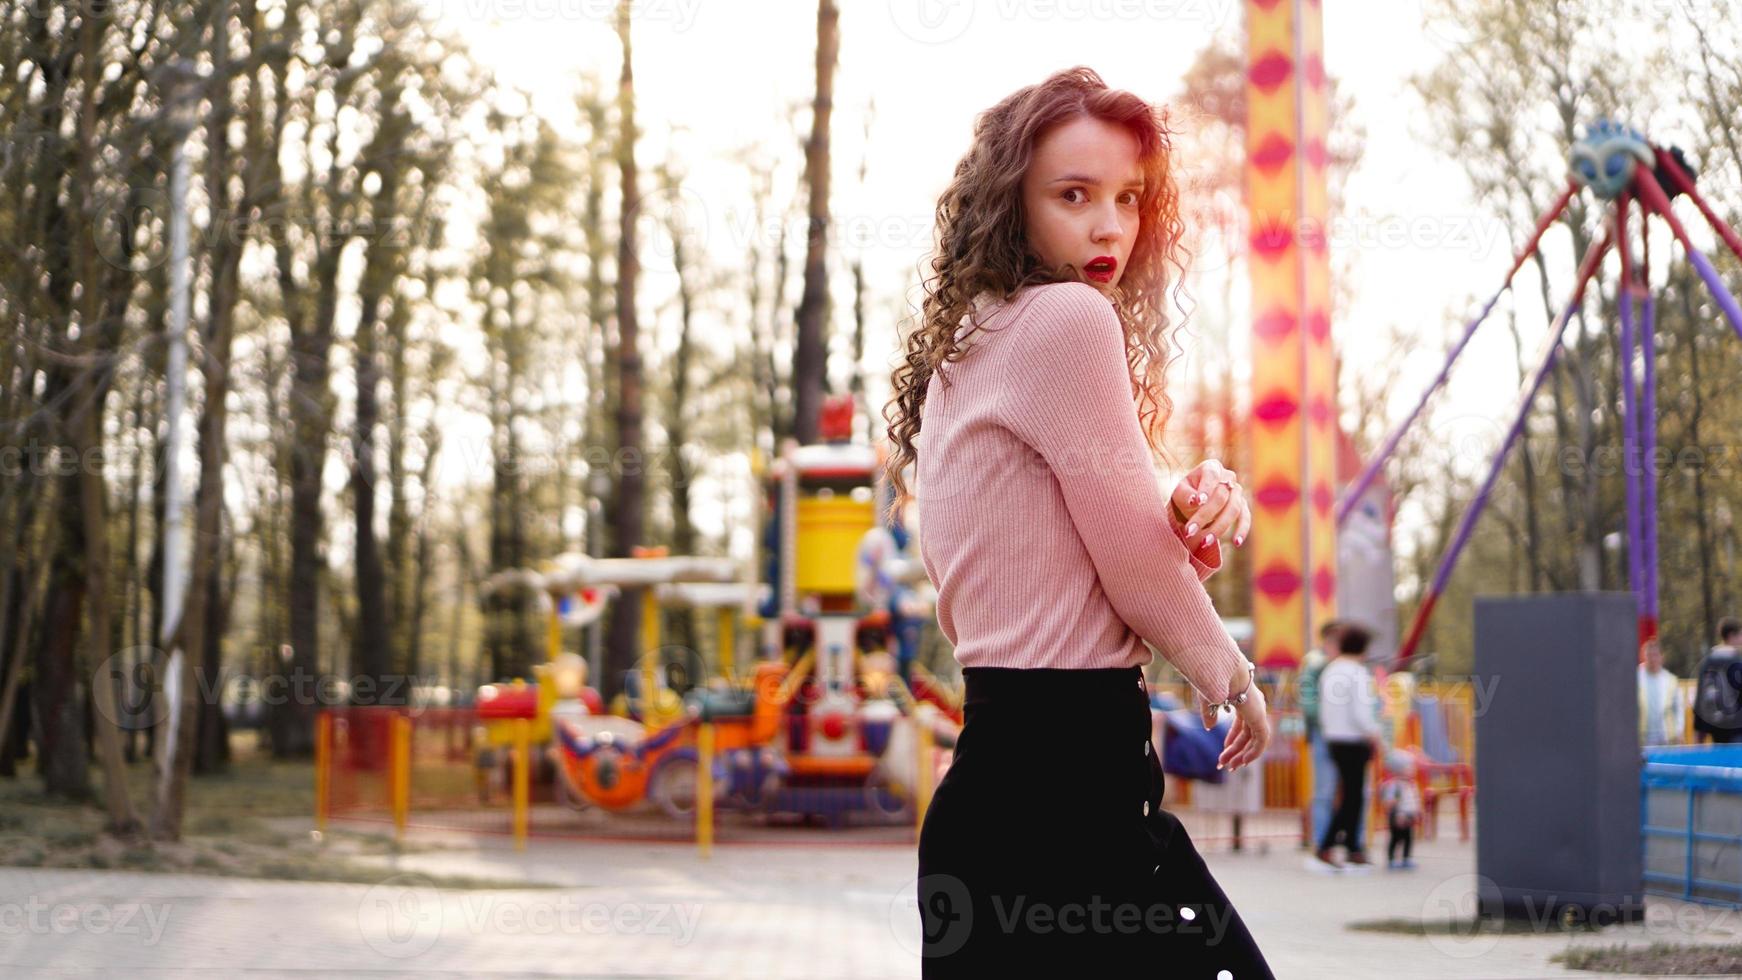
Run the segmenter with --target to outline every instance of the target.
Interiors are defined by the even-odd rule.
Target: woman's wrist
[[[1223,699],[1211,703],[1218,708],[1237,708],[1253,699],[1262,697],[1262,693],[1255,681],[1255,666],[1242,656],[1224,689],[1226,693]]]
[[[1253,678],[1254,669],[1249,661],[1242,657],[1231,673],[1228,688],[1228,697],[1231,699],[1236,697],[1244,691],[1248,690]]]

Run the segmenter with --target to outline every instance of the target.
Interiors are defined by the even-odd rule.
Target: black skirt
[[[1139,667],[1094,670],[966,668],[965,718],[949,770],[937,787],[920,832],[918,894],[922,925],[922,977],[984,977],[997,968],[1022,976],[1075,975],[1091,964],[1102,974],[1111,963],[1143,968],[1146,976],[1211,980],[1274,980],[1262,953],[1176,818],[1161,808],[1164,775],[1151,743],[1148,691]]]

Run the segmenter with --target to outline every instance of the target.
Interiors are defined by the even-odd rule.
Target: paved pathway
[[[183,977],[438,976],[639,978],[917,978],[917,915],[912,905],[914,856],[906,846],[724,846],[704,863],[689,846],[536,840],[521,854],[497,837],[468,847],[373,859],[384,868],[379,883],[350,885],[260,881],[122,872],[0,869],[0,975],[7,977]],[[1283,978],[1527,978],[1579,976],[1548,960],[1571,944],[1664,941],[1740,941],[1742,916],[1667,900],[1650,902],[1647,923],[1586,935],[1545,934],[1430,938],[1350,932],[1346,922],[1392,916],[1446,918],[1472,902],[1474,848],[1441,839],[1418,848],[1419,870],[1332,877],[1306,871],[1299,851],[1280,842],[1235,855],[1206,846],[1210,863]],[[422,874],[460,873],[552,883],[552,889],[483,892],[437,891]]]

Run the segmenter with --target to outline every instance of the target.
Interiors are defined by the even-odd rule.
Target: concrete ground
[[[107,871],[0,869],[0,974],[11,978],[369,976],[824,978],[918,977],[919,967],[914,854],[911,845],[727,845],[705,861],[685,845],[535,840],[521,853],[500,837],[473,838],[414,831],[414,836],[467,846],[376,859],[383,875],[375,884],[317,884]],[[1576,976],[1548,957],[1575,944],[1742,941],[1742,918],[1732,911],[1652,898],[1644,923],[1584,934],[1548,933],[1426,937],[1349,931],[1350,922],[1393,917],[1446,919],[1473,909],[1474,849],[1453,837],[1418,845],[1415,871],[1333,876],[1308,871],[1292,841],[1252,842],[1238,855],[1206,837],[1201,847],[1281,978],[1531,978]],[[468,874],[549,883],[555,888],[506,891],[438,891],[422,874]]]

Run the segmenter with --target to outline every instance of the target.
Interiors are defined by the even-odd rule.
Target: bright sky
[[[929,244],[934,204],[969,138],[974,116],[1013,90],[1064,66],[1088,64],[1110,83],[1159,102],[1171,96],[1195,53],[1216,36],[1241,42],[1241,0],[849,0],[841,4],[841,52],[834,105],[834,223],[844,248],[862,250],[874,296],[868,349],[876,359],[894,350],[894,319],[919,297],[909,290]],[[1438,60],[1448,40],[1424,28],[1420,0],[1324,0],[1327,68],[1354,96],[1356,116],[1366,133],[1363,163],[1348,184],[1349,218],[1332,236],[1340,264],[1353,260],[1352,303],[1334,327],[1346,370],[1394,375],[1392,416],[1400,415],[1439,368],[1449,313],[1461,320],[1498,286],[1512,248],[1503,228],[1475,210],[1457,166],[1426,145],[1421,110],[1406,80]],[[753,227],[745,169],[729,155],[750,144],[795,162],[798,155],[788,107],[808,103],[814,80],[815,1],[705,3],[698,0],[646,0],[635,5],[634,52],[643,177],[674,138],[689,175],[682,203],[722,268],[738,268],[753,233],[772,246],[773,233]],[[555,118],[571,116],[574,79],[584,70],[615,84],[620,56],[611,21],[615,0],[427,0],[501,80],[533,92],[535,104]],[[1462,372],[1448,396],[1477,418],[1504,419],[1515,396],[1514,351],[1502,324],[1496,323],[1467,351],[1468,367],[1505,365]],[[1370,342],[1394,322],[1419,332],[1424,342],[1400,365]],[[674,283],[657,255],[645,258],[644,311],[662,302]],[[882,404],[887,370],[873,360],[873,404]],[[836,323],[846,323],[850,292],[838,284]],[[866,105],[877,102],[868,153],[864,136]],[[1244,289],[1239,287],[1233,316],[1244,317]],[[856,178],[863,154],[869,177]]]

